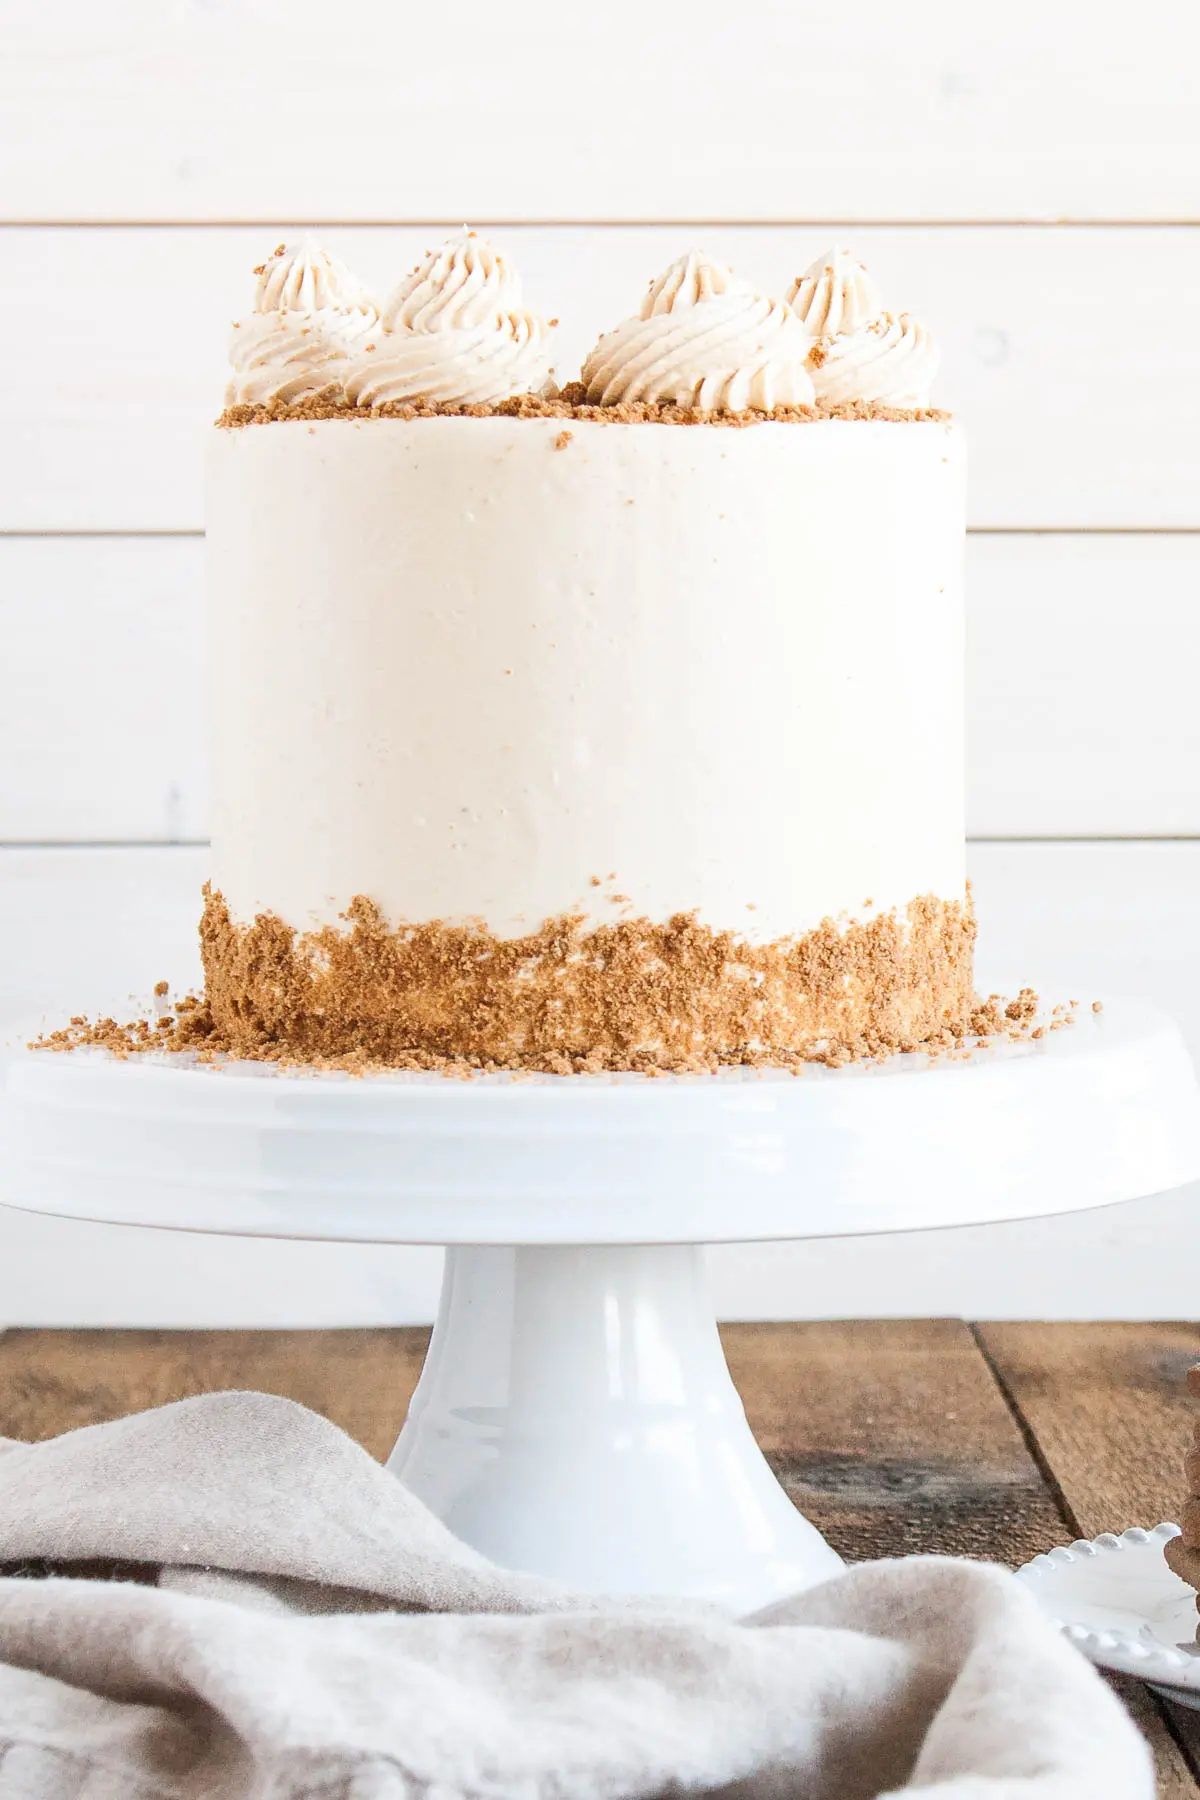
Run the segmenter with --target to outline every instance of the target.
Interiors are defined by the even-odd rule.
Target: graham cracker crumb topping
[[[233,429],[253,425],[294,421],[400,418],[468,417],[539,418],[627,424],[705,425],[740,428],[766,423],[819,423],[834,420],[945,423],[951,415],[934,408],[905,409],[868,402],[778,408],[770,412],[754,410],[719,412],[665,403],[631,402],[605,406],[586,403],[582,384],[573,383],[552,398],[528,394],[493,403],[447,404],[424,401],[391,401],[372,407],[350,405],[334,386],[295,402],[273,401],[260,405],[237,405],[226,408],[215,423],[222,428]]]
[[[711,1070],[730,1065],[800,1069],[810,1062],[836,1066],[902,1051],[963,1055],[980,1036],[1028,1037],[1040,1024],[1037,996],[1027,989],[1011,1000],[975,997],[970,976],[975,927],[971,905],[924,896],[867,922],[830,920],[802,935],[756,945],[681,913],[662,923],[636,917],[598,925],[577,914],[560,915],[518,938],[499,938],[481,925],[434,921],[390,927],[370,899],[355,898],[338,924],[302,933],[270,913],[236,924],[220,894],[206,890],[201,932],[206,992],[129,1024],[81,1019],[37,1041],[38,1047],[64,1050],[95,1044],[119,1056],[168,1051],[361,1073],[384,1068],[464,1073],[524,1069],[564,1074],[624,1070],[653,1074]]]

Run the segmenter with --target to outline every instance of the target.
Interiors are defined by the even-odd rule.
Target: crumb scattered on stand
[[[627,917],[615,924],[590,927],[583,913],[549,920],[524,938],[499,940],[484,928],[437,922],[391,930],[370,901],[357,899],[346,912],[348,926],[301,934],[269,914],[247,927],[233,923],[220,895],[209,893],[201,930],[208,992],[175,1002],[125,1024],[77,1015],[31,1047],[65,1051],[93,1045],[121,1058],[148,1053],[186,1053],[195,1060],[248,1059],[303,1070],[438,1072],[464,1078],[479,1072],[706,1072],[729,1066],[761,1070],[880,1061],[897,1052],[957,1060],[977,1052],[981,1039],[1034,1039],[1071,1021],[1069,1006],[1041,1016],[1037,994],[1026,987],[1014,998],[972,996],[968,977],[975,925],[969,908],[924,897],[900,917],[889,913],[844,928],[831,921],[800,938],[760,945],[711,930],[686,913],[664,923]],[[915,1007],[907,1000],[915,982],[926,997]]]

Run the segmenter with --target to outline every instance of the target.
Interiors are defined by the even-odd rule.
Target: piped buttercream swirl
[[[786,297],[794,313],[813,337],[835,335],[853,331],[867,324],[884,310],[881,294],[865,267],[843,248],[835,247],[811,264],[793,283]]]
[[[864,266],[845,249],[835,247],[812,263],[794,282],[787,299],[800,324],[816,339],[808,362],[818,401],[832,407],[860,402],[904,409],[921,409],[929,406],[931,386],[940,358],[931,333],[910,315],[888,313],[877,288]]]
[[[402,282],[385,307],[375,345],[359,357],[344,379],[348,399],[363,407],[408,400],[431,400],[446,404],[488,403],[545,389],[550,377],[550,333],[543,318],[523,306],[521,285],[515,270],[488,242],[465,230],[434,251]]]
[[[805,366],[812,339],[786,304],[763,296],[731,270],[693,251],[677,260],[652,283],[637,315],[602,337],[583,365],[582,377],[588,403],[607,405],[641,402],[678,404],[713,411],[770,410],[813,403],[815,389]]]
[[[346,267],[308,239],[293,245],[281,245],[258,270],[254,312],[234,325],[229,348],[232,372],[226,391],[226,405],[290,402],[340,387],[342,375],[378,321],[378,308],[357,278]]]
[[[899,408],[922,409],[929,405],[930,388],[940,362],[937,347],[929,331],[910,315],[882,313],[867,324],[851,332],[821,337],[813,347],[809,364],[819,400],[828,406],[841,405],[858,401]]]

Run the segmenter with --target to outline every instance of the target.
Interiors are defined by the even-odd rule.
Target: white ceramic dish
[[[1092,1661],[1100,1667],[1141,1678],[1159,1693],[1185,1706],[1200,1710],[1200,1623],[1195,1592],[1169,1568],[1163,1557],[1163,1544],[1179,1534],[1179,1526],[1165,1521],[1150,1530],[1137,1527],[1056,1548],[1024,1565],[1017,1573],[1061,1630]]]

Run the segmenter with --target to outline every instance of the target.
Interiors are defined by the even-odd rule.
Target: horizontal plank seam
[[[933,230],[1192,230],[1200,228],[1200,215],[1179,218],[1129,217],[1038,217],[968,218],[962,217],[894,218],[862,217],[844,214],[803,217],[715,217],[705,212],[682,217],[542,217],[500,218],[474,214],[471,223],[481,229],[691,229],[697,226],[754,230],[826,228],[847,225],[862,229]],[[291,218],[278,214],[270,217],[212,218],[114,216],[101,218],[0,216],[2,230],[208,230],[296,228],[337,229],[432,229],[453,224],[448,215],[416,218],[358,217]]]
[[[969,845],[1028,845],[1145,844],[1194,843],[1200,842],[1200,834],[1184,833],[1144,834],[1140,833],[1094,834],[1053,833],[1026,835],[969,835],[966,840]]]
[[[1146,835],[1121,835],[1107,836],[1058,834],[1034,836],[967,836],[967,846],[1015,846],[1028,845],[1037,847],[1108,845],[1152,846],[1167,844],[1200,844],[1200,834]],[[208,848],[212,840],[182,837],[33,839],[0,837],[0,851],[59,850]]]
[[[1010,537],[1136,537],[1159,538],[1200,536],[1200,526],[1165,525],[1089,526],[1054,525],[1022,526],[968,526],[966,535],[971,538]],[[85,539],[150,539],[203,538],[205,532],[200,528],[98,528],[0,528],[0,540]]]
[[[162,539],[202,539],[206,533],[200,528],[150,528],[140,529],[112,528],[8,529],[0,528],[0,539],[18,541],[63,540]]]
[[[57,851],[135,850],[142,849],[163,850],[209,848],[210,839],[160,838],[74,839],[0,839],[0,852]]]

